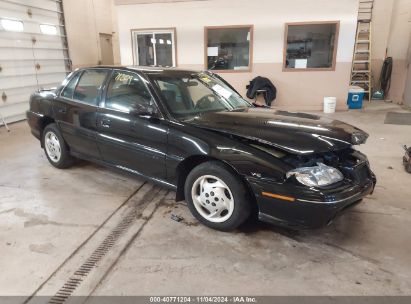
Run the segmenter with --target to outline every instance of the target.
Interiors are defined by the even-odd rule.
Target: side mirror
[[[157,108],[153,105],[152,105],[145,107],[140,105],[140,106],[137,107],[131,110],[130,113],[131,114],[135,116],[145,116],[151,118],[157,118],[160,116]]]

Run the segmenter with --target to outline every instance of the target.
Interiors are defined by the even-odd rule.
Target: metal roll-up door
[[[71,69],[62,8],[62,1],[58,0],[0,0],[0,114],[5,118],[6,122],[14,122],[25,118],[25,112],[28,108],[29,96],[38,89],[57,87]]]

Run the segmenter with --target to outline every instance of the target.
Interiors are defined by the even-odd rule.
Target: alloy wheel
[[[48,131],[45,136],[45,142],[44,142],[47,154],[52,161],[56,163],[60,160],[61,156],[61,149],[60,142],[58,138],[54,132],[50,131]]]
[[[234,210],[234,198],[230,189],[224,181],[217,177],[212,175],[202,175],[193,184],[191,193],[194,206],[199,214],[208,221],[216,223],[220,223],[225,221],[230,218]]]

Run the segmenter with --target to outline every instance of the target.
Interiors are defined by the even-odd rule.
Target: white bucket
[[[336,97],[324,97],[324,107],[323,109],[324,113],[334,113],[336,108],[336,104],[337,100]]]

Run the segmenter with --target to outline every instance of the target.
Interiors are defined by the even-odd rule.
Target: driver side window
[[[122,111],[128,113],[136,111],[137,112],[149,112],[154,108],[154,103],[148,89],[141,78],[137,74],[120,71],[115,71],[112,76],[109,84],[105,101],[105,108]]]

